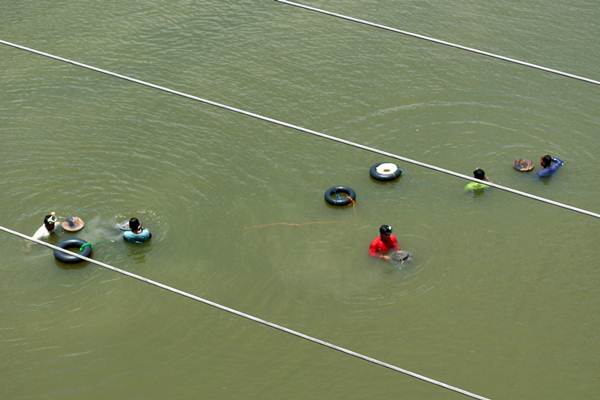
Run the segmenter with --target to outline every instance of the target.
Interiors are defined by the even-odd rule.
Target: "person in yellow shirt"
[[[465,185],[465,191],[478,192],[482,192],[490,186],[488,186],[482,183],[476,182],[471,181]],[[473,171],[473,177],[480,180],[485,181],[489,181],[485,174],[485,171],[480,168],[477,168],[477,169]]]

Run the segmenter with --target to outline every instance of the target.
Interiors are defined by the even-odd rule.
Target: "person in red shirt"
[[[391,250],[398,251],[400,250],[397,239],[396,235],[392,234],[392,227],[388,225],[382,225],[379,230],[381,234],[375,238],[371,243],[369,249],[369,255],[386,261],[390,261],[390,257],[388,254]]]

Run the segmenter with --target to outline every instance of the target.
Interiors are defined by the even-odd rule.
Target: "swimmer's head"
[[[46,215],[43,222],[47,229],[50,230],[54,229],[54,226],[57,221],[57,217],[53,213],[51,214]]]
[[[134,232],[138,231],[141,225],[140,221],[136,218],[134,217],[129,220],[129,225],[130,229]]]
[[[546,154],[541,158],[540,163],[543,168],[547,168],[551,166],[552,160],[552,156],[548,154]]]
[[[380,235],[384,236],[388,236],[391,235],[392,231],[392,227],[389,225],[381,225],[380,230],[379,228]]]
[[[474,170],[473,173],[474,178],[481,180],[485,180],[486,179],[484,170],[480,169],[482,168],[478,168]]]

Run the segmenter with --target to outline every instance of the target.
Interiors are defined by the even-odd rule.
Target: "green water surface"
[[[95,259],[493,399],[593,399],[600,393],[600,315],[598,220],[492,189],[480,197],[463,193],[464,181],[398,162],[404,173],[399,181],[383,185],[368,178],[372,163],[393,160],[0,45],[0,225],[31,235],[48,211],[83,217],[87,227],[76,235],[62,233],[50,242],[77,236],[96,243]],[[599,212],[600,87],[440,46],[267,1],[50,1],[0,2],[0,38],[466,174],[481,166],[499,184]],[[0,399],[414,399],[457,399],[463,396],[281,333],[90,264],[70,269],[55,261],[50,251],[4,233],[0,234]],[[596,1],[467,1],[314,0],[311,5],[600,80],[600,9]],[[415,255],[412,263],[400,270],[368,257],[367,248],[382,223],[393,224],[401,245]],[[549,182],[513,171],[513,158],[537,159],[546,152],[560,156],[566,164]],[[135,215],[155,234],[150,244],[134,247],[123,242],[112,225]],[[359,195],[355,208],[333,209],[323,202],[323,192],[332,185],[350,185]]]

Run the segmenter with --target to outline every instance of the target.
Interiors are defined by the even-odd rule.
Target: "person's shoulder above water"
[[[551,176],[559,169],[564,165],[564,161],[557,157],[554,157],[546,153],[540,160],[540,164],[543,169],[537,172],[537,176],[541,178]]]
[[[488,188],[489,186],[482,183],[478,182],[471,181],[465,185],[465,191],[470,191],[477,192],[482,191]],[[489,181],[485,173],[485,171],[480,168],[477,168],[477,169],[473,171],[473,177],[482,181]]]
[[[143,227],[138,219],[134,217],[129,220],[129,226],[130,230],[123,233],[123,238],[127,241],[133,243],[140,244],[146,242],[152,238],[152,234],[148,229]]]
[[[470,182],[465,185],[465,191],[482,191],[488,188],[490,186],[477,182]]]
[[[46,227],[45,225],[41,225],[32,236],[35,239],[40,240],[47,239],[49,236],[50,238],[51,233]]]
[[[144,243],[151,239],[152,235],[150,231],[145,228],[140,231],[136,233],[135,233],[131,231],[127,231],[123,233],[123,237],[126,241],[137,244]]]

